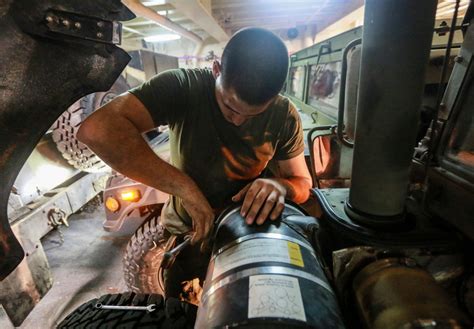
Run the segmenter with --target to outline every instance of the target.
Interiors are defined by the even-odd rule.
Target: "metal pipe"
[[[187,30],[180,25],[173,22],[166,17],[159,14],[153,10],[145,6],[138,0],[124,0],[123,3],[136,15],[140,17],[146,18],[156,23],[164,28],[172,31],[196,43],[199,49],[204,41],[197,35]]]
[[[443,328],[447,329],[468,328],[470,322],[466,315],[456,308],[448,294],[439,286],[430,273],[417,266],[413,259],[405,258],[400,259],[394,258],[389,258],[376,261],[363,268],[355,277],[352,285],[355,296],[355,305],[358,309],[365,328],[374,329],[417,328]]]
[[[409,175],[409,168],[415,143],[424,83],[425,68],[429,58],[430,48],[435,20],[436,0],[417,1],[409,0],[366,0],[365,12],[358,107],[356,126],[352,183],[349,199],[346,205],[346,211],[353,219],[368,225],[392,225],[403,218]]]

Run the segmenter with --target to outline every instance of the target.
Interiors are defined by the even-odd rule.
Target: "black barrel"
[[[273,328],[277,326],[284,328],[344,328],[336,297],[327,280],[314,250],[307,238],[307,233],[317,226],[316,219],[306,216],[302,211],[287,204],[280,220],[274,222],[268,221],[263,225],[247,225],[239,213],[240,207],[236,207],[221,215],[217,230],[213,251],[207,274],[195,328],[215,328],[230,327],[253,328]]]

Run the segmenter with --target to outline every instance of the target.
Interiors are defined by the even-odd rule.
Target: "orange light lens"
[[[118,201],[114,198],[112,197],[108,197],[106,200],[105,205],[108,210],[112,212],[115,212],[119,210],[120,209],[120,205]]]
[[[140,191],[139,190],[130,190],[122,192],[121,193],[121,199],[125,201],[128,201],[135,202],[141,199]]]

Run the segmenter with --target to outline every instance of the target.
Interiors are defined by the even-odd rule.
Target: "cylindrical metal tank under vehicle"
[[[288,204],[279,221],[266,223],[260,226],[254,225],[248,226],[239,211],[240,207],[234,208],[220,216],[217,222],[216,237],[202,295],[195,328],[216,328],[231,327],[254,328],[269,328],[273,326],[281,326],[285,328],[345,328],[338,305],[336,296],[321,266],[317,255],[311,244],[318,227],[316,219],[305,215],[302,211]]]

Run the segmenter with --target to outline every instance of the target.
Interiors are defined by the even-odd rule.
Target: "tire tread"
[[[169,329],[167,328],[182,329],[193,328],[197,310],[196,306],[171,298],[165,301],[161,295],[155,294],[138,294],[131,292],[127,292],[122,294],[113,294],[105,295],[99,298],[93,299],[83,304],[65,318],[58,326],[58,328],[155,328]],[[107,310],[94,308],[97,301],[109,305],[138,305],[143,306],[151,304],[156,304],[156,308],[155,312],[137,311]]]

